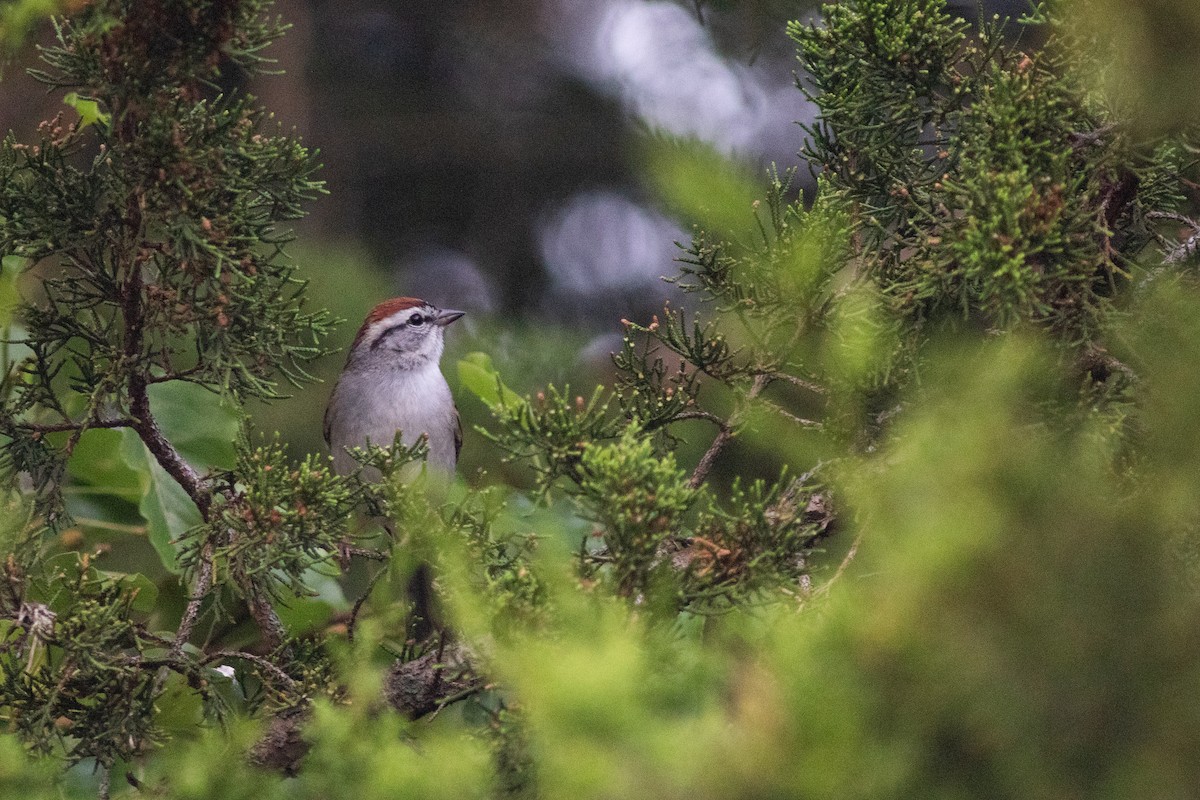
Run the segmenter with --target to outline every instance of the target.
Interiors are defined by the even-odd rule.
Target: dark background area
[[[799,170],[798,186],[812,185],[798,154],[812,109],[795,85],[797,62],[784,28],[790,19],[816,20],[817,2],[620,0],[453,0],[438,2],[366,0],[277,0],[274,10],[293,27],[269,52],[280,72],[244,85],[239,75],[227,75],[229,86],[254,92],[279,123],[319,151],[329,195],[312,204],[291,251],[311,289],[312,300],[348,320],[330,347],[343,348],[368,308],[389,296],[406,293],[470,312],[451,337],[447,362],[452,384],[454,356],[470,350],[486,350],[522,392],[547,381],[593,383],[607,378],[608,354],[619,345],[621,317],[644,320],[679,294],[664,281],[688,232],[659,205],[642,170],[641,144],[651,132],[698,139],[760,173],[771,165]],[[279,429],[300,452],[319,448],[320,413],[343,358],[338,353],[316,365],[325,382],[299,391],[299,401],[258,409],[260,426]],[[34,140],[37,122],[66,109],[23,72],[36,56],[30,46],[0,80],[0,128]],[[969,18],[996,11],[1017,15],[1026,5],[1020,0],[950,5]],[[464,408],[468,421],[483,410]]]

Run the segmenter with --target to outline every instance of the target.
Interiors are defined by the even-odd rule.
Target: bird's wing
[[[454,438],[455,458],[456,462],[461,451],[463,440],[463,432],[461,418],[456,406],[454,409]]]
[[[331,439],[332,417],[331,413],[333,406],[333,397],[336,392],[337,386],[335,382],[333,393],[331,393],[330,400],[325,409],[323,420],[323,433],[324,439],[327,445],[331,445]]]

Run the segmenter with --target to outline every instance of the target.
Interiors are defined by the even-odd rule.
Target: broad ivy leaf
[[[156,703],[155,724],[169,736],[185,737],[193,735],[197,729],[204,721],[204,712],[203,701],[199,693],[191,688],[184,677],[173,672],[168,675],[163,692]]]
[[[115,496],[132,503],[138,503],[146,491],[149,477],[144,471],[133,468],[122,455],[123,432],[115,429],[91,429],[84,433],[76,446],[68,466],[70,473],[76,478],[89,485],[95,493]]]
[[[134,431],[127,429],[122,432],[122,457],[130,467],[140,472],[146,479],[138,508],[147,523],[148,537],[166,568],[173,573],[179,574],[176,539],[203,522],[198,509],[184,490],[150,455],[145,446]]]
[[[173,573],[179,573],[176,541],[188,531],[202,523],[198,508],[184,490],[150,454],[134,430],[97,430],[86,432],[71,462],[72,473],[93,485],[111,488],[111,493],[137,503],[140,514],[146,520],[149,539],[165,567]],[[240,422],[237,411],[221,404],[217,396],[195,385],[176,382],[153,385],[150,389],[151,410],[163,434],[189,463],[201,474],[212,468],[231,468],[236,460],[235,444]]]
[[[311,567],[303,576],[303,581],[315,594],[311,596],[301,596],[289,598],[277,608],[280,618],[293,636],[300,636],[327,625],[333,612],[337,610],[347,610],[350,606],[340,585],[335,578]]]
[[[127,573],[104,571],[101,574],[110,579],[121,582],[125,588],[137,592],[131,603],[132,610],[148,613],[155,609],[158,592],[158,587],[147,576],[137,573]]]
[[[217,395],[193,384],[178,381],[150,386],[151,410],[165,436],[188,461],[201,472],[213,467],[225,469],[232,468],[236,460],[235,442],[240,428],[241,416],[237,410],[221,403]]]
[[[481,352],[474,352],[468,354],[457,362],[459,383],[480,398],[485,404],[494,409],[499,405],[510,407],[525,403],[524,399],[514,391],[504,385],[493,365],[490,356]]]

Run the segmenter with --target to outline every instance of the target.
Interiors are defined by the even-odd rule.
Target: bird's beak
[[[439,311],[433,322],[439,326],[447,326],[462,317],[467,312],[447,309]]]

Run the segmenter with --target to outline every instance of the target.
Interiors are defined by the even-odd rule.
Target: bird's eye
[[[424,324],[426,320],[420,313],[414,313],[410,316],[408,321],[410,325],[415,326],[420,326]]]

